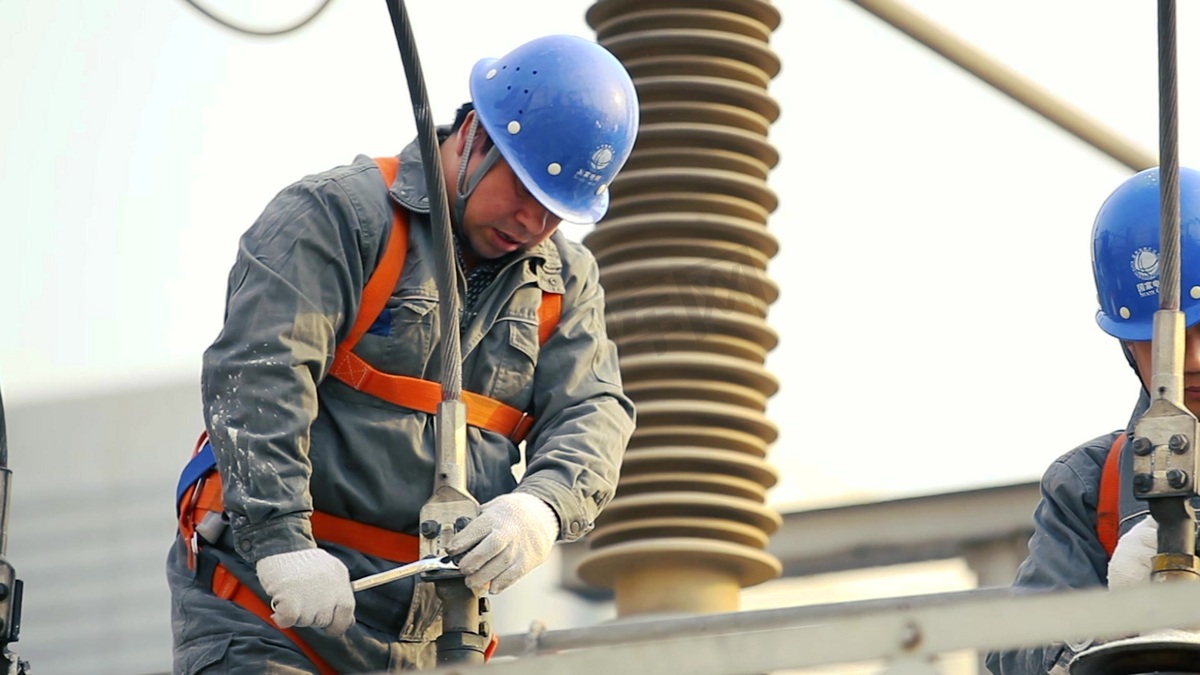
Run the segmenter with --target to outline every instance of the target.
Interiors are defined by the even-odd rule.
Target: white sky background
[[[1138,389],[1114,342],[1096,328],[1088,246],[1092,219],[1102,200],[1130,172],[845,0],[782,0],[783,22],[771,40],[784,65],[770,89],[784,111],[770,133],[783,158],[769,180],[782,199],[769,227],[782,245],[769,270],[783,291],[770,316],[782,339],[768,364],[783,384],[768,412],[782,431],[770,457],[783,476],[769,498],[781,507],[907,495],[1034,480],[1054,458],[1084,440],[1124,425]],[[0,5],[0,206],[0,384],[7,404],[199,376],[200,355],[220,330],[226,279],[238,238],[277,191],[298,178],[368,154],[393,154],[416,134],[401,64],[383,1],[337,0],[311,26],[281,39],[253,39],[222,30],[180,1],[7,0]],[[1158,147],[1155,3],[1104,0],[910,0],[910,5],[1151,151]],[[467,95],[467,72],[478,57],[499,57],[524,40],[552,32],[594,35],[583,19],[590,0],[450,2],[409,1],[435,118],[446,123]],[[1200,62],[1189,3],[1178,3],[1182,163],[1193,159]],[[206,0],[215,11],[258,25],[284,25],[317,2]],[[569,237],[581,238],[588,228],[564,225]]]

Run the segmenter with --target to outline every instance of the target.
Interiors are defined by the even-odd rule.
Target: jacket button
[[[253,546],[252,542],[248,539],[244,539],[239,543],[240,549],[244,552],[250,552]]]

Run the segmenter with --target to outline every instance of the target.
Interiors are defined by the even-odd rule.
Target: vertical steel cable
[[[1178,126],[1175,4],[1174,0],[1158,0],[1159,66],[1159,89],[1160,217],[1161,263],[1160,294],[1160,309],[1176,311],[1180,308],[1180,215],[1178,169]]]
[[[446,263],[435,279],[439,295],[439,316],[441,328],[442,379],[443,401],[461,400],[461,356],[458,325],[460,310],[455,259],[447,198],[445,190],[436,129],[431,117],[427,93],[410,21],[403,0],[388,0],[388,6],[397,42],[403,63],[418,134],[418,139],[423,161],[430,207],[430,215],[439,247],[439,258]]]

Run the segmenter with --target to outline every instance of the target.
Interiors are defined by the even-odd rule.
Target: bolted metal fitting
[[[1171,451],[1177,454],[1183,454],[1189,449],[1189,442],[1187,437],[1181,434],[1174,434],[1169,438],[1168,446]]]
[[[1145,473],[1138,473],[1133,478],[1133,484],[1135,492],[1148,492],[1153,486],[1153,478],[1151,474]]]
[[[1188,482],[1188,476],[1187,472],[1181,469],[1171,469],[1166,474],[1167,481],[1170,487],[1178,489],[1186,486]]]
[[[423,521],[420,525],[420,532],[425,538],[432,539],[436,538],[440,532],[440,524],[436,521],[431,519]]]
[[[454,527],[456,532],[461,532],[471,522],[471,518],[467,516],[460,516],[455,520]]]
[[[478,610],[481,615],[486,614],[490,612],[490,600],[486,596],[482,596],[478,598],[479,602],[478,606]]]
[[[1132,447],[1134,453],[1139,456],[1145,456],[1150,454],[1153,450],[1153,443],[1147,438],[1140,436],[1133,438]]]

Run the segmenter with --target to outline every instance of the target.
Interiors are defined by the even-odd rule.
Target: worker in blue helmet
[[[1153,316],[1161,308],[1160,175],[1157,167],[1139,172],[1122,183],[1104,202],[1096,217],[1092,234],[1092,263],[1099,305],[1095,320],[1106,334],[1118,339],[1122,351],[1140,381],[1140,395],[1126,426],[1093,439],[1055,460],[1041,479],[1041,499],[1035,510],[1035,531],[1029,542],[1029,554],[1017,573],[1013,588],[1039,590],[1126,586],[1149,581],[1151,559],[1157,552],[1157,532],[1145,501],[1133,498],[1131,444],[1126,442],[1148,407],[1152,359]],[[1181,226],[1181,280],[1180,307],[1186,322],[1183,369],[1184,403],[1191,414],[1200,416],[1200,171],[1181,167],[1179,174]],[[1093,645],[1090,641],[987,654],[987,667],[997,675],[1065,673],[1075,655]]]
[[[431,584],[416,584],[412,577],[353,593],[351,582],[417,559],[418,515],[434,487],[435,421],[429,402],[440,400],[441,331],[461,330],[461,380],[467,411],[467,490],[481,503],[480,514],[449,542],[469,586],[479,592],[501,593],[546,559],[554,542],[582,538],[614,495],[623,450],[634,429],[634,408],[622,388],[615,345],[607,338],[598,268],[588,249],[557,232],[561,220],[594,224],[607,210],[611,185],[632,150],[638,127],[638,102],[631,78],[616,58],[592,40],[552,35],[523,44],[502,58],[481,60],[469,76],[471,100],[438,135],[443,178],[451,206],[454,260],[446,260],[431,221],[422,156],[415,141],[394,157],[357,157],[352,163],[303,178],[280,192],[243,236],[229,280],[224,326],[203,357],[202,394],[205,429],[176,488],[179,534],[167,557],[174,639],[174,672],[367,673],[434,666],[440,613]],[[459,277],[462,313],[458,327],[439,326],[437,274]],[[525,461],[519,481],[513,468]]]

